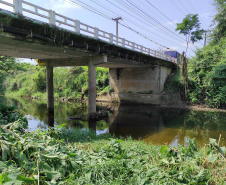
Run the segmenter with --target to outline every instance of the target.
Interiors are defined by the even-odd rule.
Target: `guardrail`
[[[90,35],[94,37],[95,38],[103,40],[113,44],[117,45],[143,53],[158,58],[170,61],[170,62],[177,63],[177,59],[158,51],[148,48],[125,39],[114,35],[111,33],[106,32],[95,27],[90,26],[81,22],[59,14],[54,11],[46,9],[28,2],[24,0],[10,0],[14,2],[10,3],[4,0],[0,0],[0,3],[12,8],[14,13],[23,15],[23,12],[25,12],[42,18],[47,20],[49,24],[56,26],[60,27],[65,26],[67,27],[78,34]]]

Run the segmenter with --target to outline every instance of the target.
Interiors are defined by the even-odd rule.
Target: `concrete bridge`
[[[113,96],[120,101],[133,101],[143,103],[148,103],[157,104],[159,103],[154,96],[158,96],[162,92],[166,78],[170,74],[172,69],[176,67],[177,59],[143,46],[119,37],[101,30],[95,27],[90,26],[73,19],[66,17],[55,12],[32,4],[23,0],[14,0],[12,4],[4,0],[0,0],[0,8],[4,5],[8,7],[12,10],[0,9],[0,51],[0,55],[13,57],[38,59],[39,63],[46,66],[47,90],[47,105],[49,112],[53,112],[54,108],[53,83],[53,67],[62,66],[89,66],[89,113],[96,113],[96,67],[104,67],[109,68],[110,78],[110,84],[114,91]],[[25,17],[24,12],[36,16],[36,19]],[[143,96],[148,93],[150,96]]]

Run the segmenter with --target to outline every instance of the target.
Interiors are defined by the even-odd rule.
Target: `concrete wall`
[[[181,102],[180,94],[161,94],[157,95],[149,94],[128,93],[114,93],[113,91],[113,93],[102,96],[97,97],[97,101],[104,102],[119,102],[124,103],[143,104],[161,105],[172,106],[178,106],[182,105],[182,100]]]
[[[135,103],[160,105],[161,104],[171,104],[168,99],[164,96],[160,95],[164,89],[164,85],[167,78],[173,69],[162,66],[154,66],[156,67],[144,68],[125,68],[109,69],[110,82],[110,86],[114,89],[114,93],[104,97],[99,97],[98,100],[102,101],[107,100],[105,101],[120,102],[130,102]],[[172,99],[177,99],[176,97]]]
[[[160,94],[163,90],[165,81],[170,73],[171,73],[171,68],[169,68],[161,66],[155,66],[157,67],[147,68],[125,68],[109,69],[110,79],[110,85],[114,90],[115,93],[128,93],[151,94]]]

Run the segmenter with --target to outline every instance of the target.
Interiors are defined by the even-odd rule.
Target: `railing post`
[[[49,22],[51,25],[55,25],[56,24],[55,11],[49,10]]]
[[[123,37],[122,42],[122,46],[125,47],[125,39]]]
[[[150,55],[150,48],[148,48],[148,55]]]
[[[94,37],[97,38],[99,37],[99,29],[95,27],[94,32]]]
[[[109,42],[112,43],[113,43],[113,34],[111,32],[109,35]]]
[[[15,0],[13,1],[14,7],[14,13],[21,14],[22,14],[22,0]]]
[[[133,41],[132,46],[132,50],[135,50],[135,43]]]
[[[143,52],[143,45],[141,45],[140,48],[140,52]]]
[[[76,33],[80,33],[80,22],[81,21],[77,20],[75,22],[75,31]]]

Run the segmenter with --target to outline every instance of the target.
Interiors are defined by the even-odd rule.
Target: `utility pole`
[[[118,21],[122,19],[121,17],[118,17],[111,20],[117,21],[116,22],[116,44],[118,44]]]
[[[205,33],[204,46],[206,46],[206,39],[208,30],[203,31],[205,32]]]

